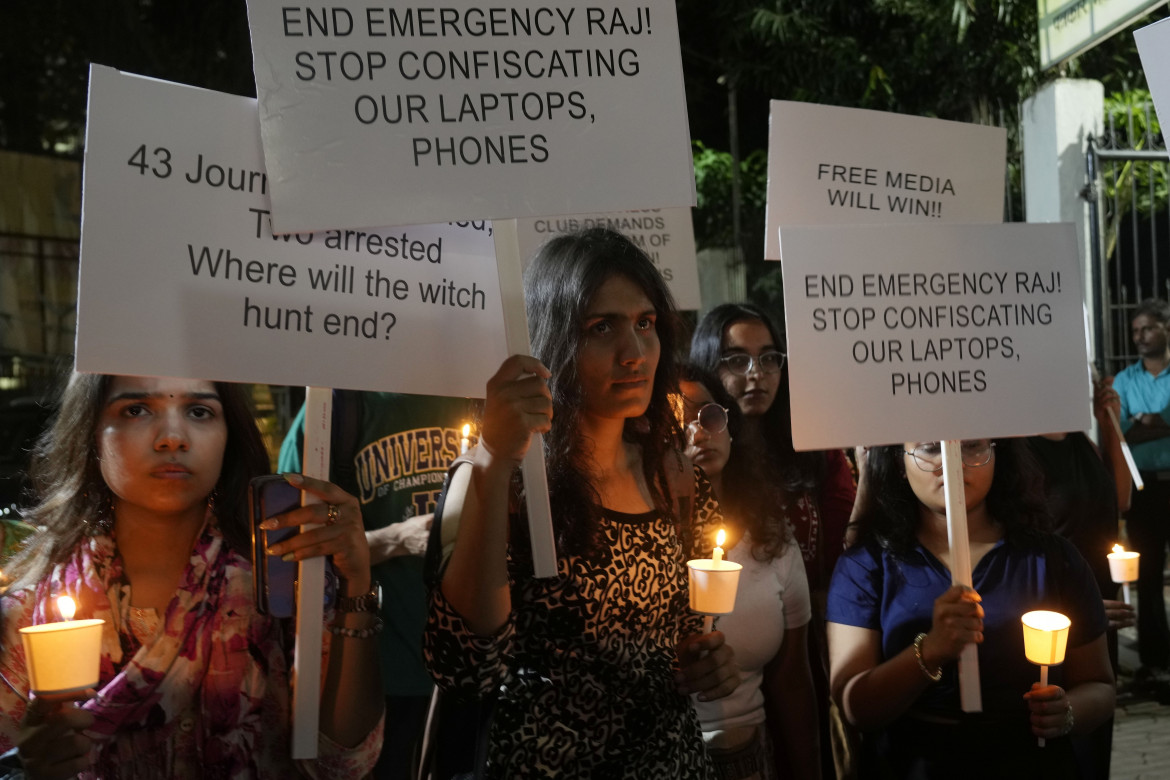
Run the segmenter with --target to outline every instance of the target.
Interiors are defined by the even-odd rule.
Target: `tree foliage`
[[[1036,0],[719,0],[677,0],[693,138],[703,140],[705,150],[729,148],[733,133],[746,153],[767,147],[768,100],[783,99],[888,111],[1006,127],[1008,134],[1008,218],[1022,218],[1021,142],[1018,105],[1052,77],[1069,76],[1102,79],[1108,91],[1123,92],[1144,85],[1131,27],[1058,69],[1040,72]],[[750,291],[762,303],[779,304],[779,271],[745,242]],[[696,223],[697,240],[711,243],[727,235],[706,215]],[[740,121],[738,127],[729,126],[728,91],[733,89]]]
[[[136,73],[236,94],[255,95],[245,3],[240,0],[203,0],[196,2],[160,2],[156,0],[89,0],[80,3],[58,0],[6,3],[0,35],[0,149],[79,156],[83,137],[89,62],[97,63]]]

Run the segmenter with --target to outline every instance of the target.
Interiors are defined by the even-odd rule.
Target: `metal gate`
[[[1099,308],[1094,317],[1095,337],[1106,372],[1112,375],[1137,359],[1130,338],[1131,312],[1140,301],[1153,297],[1170,301],[1170,209],[1167,202],[1167,170],[1170,164],[1163,133],[1154,132],[1153,106],[1146,103],[1131,110],[1124,126],[1118,126],[1112,111],[1106,117],[1106,129],[1101,137],[1089,137],[1086,159],[1087,185],[1082,193],[1089,205],[1093,283]]]

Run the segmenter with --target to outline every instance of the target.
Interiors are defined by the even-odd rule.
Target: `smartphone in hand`
[[[298,565],[296,561],[285,562],[278,556],[271,556],[266,553],[267,548],[300,532],[300,527],[284,528],[267,531],[259,528],[259,524],[269,517],[287,512],[301,506],[301,491],[279,475],[265,475],[251,480],[249,487],[249,504],[251,516],[253,576],[255,604],[259,613],[279,618],[291,617],[295,614]]]

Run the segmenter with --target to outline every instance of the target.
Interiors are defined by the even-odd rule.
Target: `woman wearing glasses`
[[[842,451],[795,452],[792,442],[788,379],[782,337],[767,313],[753,304],[737,303],[717,306],[700,320],[692,340],[690,361],[716,375],[738,406],[745,420],[732,446],[730,465],[723,478],[728,514],[736,514],[735,499],[766,492],[788,524],[803,556],[813,610],[809,631],[810,655],[822,734],[829,734],[830,717],[826,641],[824,631],[824,603],[833,567],[844,546],[845,533],[852,514],[856,492],[849,463]],[[838,739],[829,751],[829,739],[823,739],[822,774],[847,775],[848,748]]]
[[[767,489],[736,496],[727,495],[722,488],[730,463],[733,435],[741,431],[741,411],[716,377],[696,367],[685,365],[681,382],[679,410],[689,457],[705,471],[723,508],[728,535],[726,559],[742,565],[734,613],[718,618],[717,626],[735,649],[742,681],[731,695],[718,701],[694,702],[708,749],[722,780],[770,780],[774,778],[820,778],[819,742],[816,721],[807,715],[817,707],[808,658],[807,629],[811,616],[807,581],[801,557],[776,502]]]
[[[1114,683],[1105,644],[1106,619],[1090,569],[1070,542],[1042,530],[1048,522],[1038,471],[1022,439],[966,440],[961,447],[974,589],[952,586],[940,447],[936,441],[870,448],[866,464],[871,501],[859,516],[860,540],[841,557],[832,579],[828,607],[832,695],[850,721],[866,733],[861,758],[862,776],[926,778],[1077,777],[1068,733],[1087,734],[1113,712]],[[1034,609],[1052,609],[1067,615],[1072,623],[1065,663],[1050,670],[1051,686],[1038,686],[1038,669],[1025,659],[1020,615]],[[960,712],[956,660],[964,645],[978,643],[983,712]],[[1047,748],[1039,749],[1037,737],[1048,739]]]
[[[855,499],[855,489],[848,461],[840,449],[826,452],[796,452],[792,445],[788,387],[782,338],[768,314],[752,304],[736,303],[717,306],[700,321],[692,339],[690,360],[698,366],[716,375],[738,406],[744,418],[741,432],[733,446],[732,461],[744,464],[726,473],[728,497],[759,490],[761,485],[776,485],[782,489],[783,509],[801,549],[811,590],[823,593],[840,552]]]

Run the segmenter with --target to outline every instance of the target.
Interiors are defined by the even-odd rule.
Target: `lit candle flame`
[[[68,596],[60,596],[57,600],[57,610],[62,619],[66,621],[72,620],[75,614],[75,602]]]
[[[726,536],[725,532],[722,528],[717,532],[716,543],[716,547],[722,547],[725,541]]]
[[[469,437],[470,431],[470,424],[464,424],[462,428],[462,437],[465,438]]]
[[[1121,553],[1125,552],[1124,547],[1119,544],[1115,544],[1111,550],[1115,553]]]

